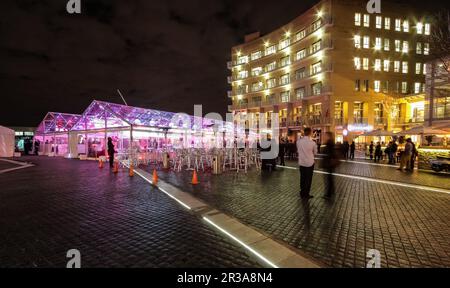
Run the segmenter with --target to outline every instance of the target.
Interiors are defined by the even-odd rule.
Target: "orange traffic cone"
[[[134,176],[134,171],[133,164],[131,164],[130,167],[129,172],[129,176],[132,177]]]
[[[118,162],[116,162],[118,161],[114,162],[113,173],[116,173],[114,174],[118,173]]]
[[[153,172],[153,177],[152,181],[154,185],[156,185],[158,181],[158,177],[156,169],[154,169]]]
[[[200,184],[199,183],[196,170],[194,170],[191,184],[194,185]]]
[[[100,159],[99,162],[99,168],[102,169],[104,167],[102,159]]]

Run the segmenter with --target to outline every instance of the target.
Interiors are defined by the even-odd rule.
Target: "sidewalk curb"
[[[257,257],[262,264],[270,268],[321,268],[323,265],[302,255],[286,245],[278,242],[260,232],[217,210],[188,193],[160,179],[155,187],[176,201],[181,205],[195,214],[204,221],[230,238],[239,244],[252,254]],[[135,173],[153,186],[151,174],[141,169],[135,169]]]

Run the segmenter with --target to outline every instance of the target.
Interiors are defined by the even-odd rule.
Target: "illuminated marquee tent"
[[[39,153],[46,155],[65,155],[68,151],[68,144],[69,132],[75,124],[80,119],[81,115],[56,112],[48,112],[37,128],[35,133],[34,142],[39,141]]]
[[[63,116],[72,114],[49,113],[38,128],[37,133],[43,139],[54,134],[58,135],[63,132],[68,139],[68,149],[66,154],[70,157],[78,157],[79,153],[91,157],[96,157],[104,155],[107,138],[112,137],[117,151],[126,153],[131,147],[139,151],[147,151],[151,149],[200,147],[207,148],[217,144],[221,145],[224,140],[230,143],[234,141],[233,124],[227,122],[182,114],[122,105],[108,102],[94,100],[82,115],[72,115],[72,118]],[[69,121],[71,125],[62,125]]]

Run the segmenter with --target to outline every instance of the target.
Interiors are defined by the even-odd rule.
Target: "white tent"
[[[12,157],[14,156],[15,144],[15,131],[10,129],[3,126],[0,126],[0,157]]]

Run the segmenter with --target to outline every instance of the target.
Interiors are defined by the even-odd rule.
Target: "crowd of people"
[[[335,138],[332,132],[328,132],[324,133],[323,145],[319,144],[319,139],[312,139],[312,130],[309,128],[305,128],[302,134],[298,137],[296,143],[291,140],[281,139],[279,143],[279,151],[278,158],[274,160],[274,166],[278,165],[285,166],[285,159],[293,160],[297,158],[300,172],[300,197],[303,199],[309,199],[313,197],[310,193],[315,164],[315,158],[320,152],[322,155],[322,168],[326,173],[327,184],[324,197],[328,199],[334,195],[334,180],[333,173],[343,160],[351,160],[355,159],[356,144],[355,141],[344,141],[343,143],[335,142]],[[373,140],[368,146],[368,158],[376,163],[386,159],[392,165],[400,164],[397,170],[404,171],[413,171],[416,160],[418,155],[416,147],[411,138],[405,139],[401,137],[398,139],[393,139],[386,144],[383,142],[374,143]]]

